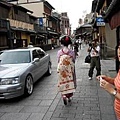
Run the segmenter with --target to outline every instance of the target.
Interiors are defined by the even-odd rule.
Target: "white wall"
[[[33,14],[31,15],[38,17],[44,17],[43,12],[44,14],[43,2],[41,2],[39,3],[26,4],[22,4],[20,5],[26,8],[31,11],[33,11]]]
[[[44,11],[44,3],[42,2],[37,2],[39,3],[26,4],[24,4],[20,5],[26,8],[31,11],[33,11],[33,14],[32,15],[39,18],[39,17],[46,17],[43,15]],[[46,19],[47,18],[44,18],[43,21],[44,26],[47,26]]]

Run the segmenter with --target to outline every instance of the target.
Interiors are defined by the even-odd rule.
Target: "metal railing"
[[[114,54],[115,52],[115,48],[113,48],[109,46],[105,45],[107,44],[102,44],[100,45],[101,49],[101,52],[100,53],[101,59],[106,59],[111,57],[112,58],[116,57],[113,55],[112,54]],[[112,53],[111,56],[110,53]]]

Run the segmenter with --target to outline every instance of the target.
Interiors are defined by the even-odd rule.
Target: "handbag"
[[[91,61],[91,57],[89,53],[85,58],[85,63],[90,63]]]
[[[87,56],[85,58],[85,63],[91,63],[91,57],[90,53],[92,49],[92,47],[91,47],[89,52]]]

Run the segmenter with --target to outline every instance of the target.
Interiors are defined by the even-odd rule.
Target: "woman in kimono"
[[[101,75],[97,77],[97,80],[101,81],[100,82],[100,87],[101,87],[107,91],[109,93],[113,95],[114,95],[115,98],[114,103],[114,108],[117,118],[117,120],[120,120],[120,68],[115,78],[111,78],[111,77],[105,75]],[[118,58],[120,62],[120,46],[119,46],[117,51],[118,55]]]
[[[71,44],[72,44],[71,40],[69,36],[65,36],[65,37],[61,39],[61,44],[63,45],[62,49],[59,50],[57,54],[58,64],[57,70],[58,76],[58,88],[61,93],[63,100],[64,104],[67,105],[67,99],[69,103],[72,100],[70,99],[73,95],[73,92],[75,92],[76,86],[76,81],[75,66],[75,61],[76,57],[75,56],[75,52],[67,47]]]

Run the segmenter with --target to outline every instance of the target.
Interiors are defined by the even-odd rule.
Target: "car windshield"
[[[30,52],[28,51],[12,51],[6,52],[7,51],[3,52],[0,52],[0,64],[16,64],[25,63],[29,63],[31,61],[30,58]]]

